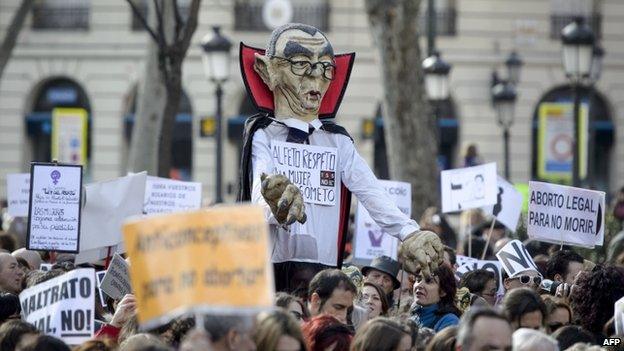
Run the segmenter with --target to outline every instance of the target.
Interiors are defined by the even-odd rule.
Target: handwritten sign
[[[19,295],[23,319],[37,327],[40,332],[60,338],[70,345],[78,345],[90,339],[94,332],[94,321],[95,281],[93,268],[86,269],[76,269],[68,272],[58,277],[36,285],[24,291]]]
[[[478,208],[496,204],[497,200],[497,186],[496,163],[489,163],[482,165],[457,169],[441,171],[442,209],[443,213],[461,211],[473,208]]]
[[[337,200],[337,187],[340,179],[337,169],[337,165],[338,161],[336,148],[302,144],[273,141],[271,153],[273,157],[273,162],[275,167],[274,174],[282,174],[288,177],[290,181],[299,187],[306,203],[311,203],[323,205],[334,206]]]
[[[372,259],[383,255],[388,256],[396,260],[397,258],[398,239],[387,234],[377,225],[363,205],[358,201],[355,219],[356,227],[355,233],[354,262],[359,265],[366,265],[370,263]],[[385,180],[379,180],[381,185],[400,210],[409,217],[411,214],[411,184],[405,182],[401,182]]]
[[[163,178],[147,176],[144,204],[144,211],[146,214],[161,213],[169,213],[179,211],[195,210],[201,208],[202,186],[200,182],[186,182]]]
[[[505,245],[496,255],[497,259],[501,262],[503,267],[507,273],[509,277],[515,277],[516,275],[525,271],[531,270],[539,272],[539,270],[535,263],[523,244],[518,240],[512,240]]]
[[[77,253],[79,248],[81,204],[82,196],[82,165],[69,165],[35,163],[31,164],[31,186],[28,223],[27,250],[49,250],[63,252]]]
[[[497,184],[498,189],[497,192],[497,201],[495,205],[485,207],[484,212],[496,217],[496,220],[500,222],[513,232],[515,232],[522,208],[523,200],[522,194],[516,190],[514,186],[498,175]]]
[[[131,221],[124,225],[123,230],[127,251],[132,260],[130,275],[138,306],[138,322],[147,329],[159,325],[188,312],[222,312],[238,313],[269,308],[273,305],[274,289],[272,266],[270,262],[268,229],[262,207],[242,204],[241,206],[226,206],[203,211],[183,212]]]
[[[497,294],[501,295],[505,292],[503,284],[502,273],[502,269],[501,262],[497,261],[489,260],[476,260],[475,260],[465,264],[457,268],[456,275],[459,279],[465,274],[471,271],[479,269],[485,269],[493,272],[497,280],[497,288],[498,286]]]
[[[12,217],[27,217],[28,215],[29,198],[30,188],[30,173],[20,173],[18,174],[7,174],[7,190],[8,212]]]
[[[125,295],[131,293],[132,289],[129,276],[129,270],[127,262],[118,254],[115,254],[101,283],[100,287],[106,294],[114,299],[120,299]]]
[[[603,192],[533,181],[529,183],[530,190],[527,232],[530,238],[551,243],[561,243],[592,248],[596,245],[603,246],[604,239],[605,193]]]

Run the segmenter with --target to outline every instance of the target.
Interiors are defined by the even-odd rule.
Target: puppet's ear
[[[253,65],[254,69],[259,75],[263,81],[269,88],[273,92],[274,85],[271,78],[269,73],[270,61],[269,57],[262,55],[258,53],[254,53],[255,60]]]

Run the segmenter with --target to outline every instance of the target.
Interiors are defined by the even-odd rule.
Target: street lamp
[[[502,81],[492,87],[491,91],[493,104],[497,115],[498,124],[503,128],[504,150],[504,173],[506,179],[510,179],[509,154],[509,128],[513,125],[515,114],[515,106],[517,95],[515,87],[511,82]]]
[[[221,35],[219,26],[213,26],[213,32],[208,34],[202,39],[201,46],[203,50],[203,54],[202,59],[206,76],[209,80],[216,84],[216,88],[215,92],[217,105],[216,114],[216,178],[215,180],[216,186],[215,203],[223,203],[222,192],[222,98],[223,94],[222,85],[229,78],[230,66],[230,49],[232,45],[230,41],[225,37]]]
[[[449,96],[449,73],[451,69],[451,65],[444,61],[440,56],[439,52],[434,52],[434,54],[423,61],[422,66],[425,77],[425,86],[428,97],[432,100],[436,100],[438,101],[447,99]]]
[[[573,150],[572,184],[577,188],[580,184],[580,163],[579,146],[580,134],[579,121],[580,95],[579,88],[584,78],[589,78],[592,64],[592,59],[595,39],[592,30],[588,25],[584,23],[584,19],[579,17],[573,22],[564,27],[561,33],[561,37],[563,46],[562,53],[563,64],[566,75],[569,79],[572,86],[574,102],[573,115],[574,134],[572,146]]]
[[[505,64],[507,68],[508,76],[508,80],[511,84],[516,85],[519,83],[520,75],[521,68],[523,64],[523,62],[520,57],[520,56],[516,51],[512,51],[506,60]]]

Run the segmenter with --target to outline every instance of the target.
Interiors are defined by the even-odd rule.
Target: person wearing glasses
[[[514,276],[510,277],[504,270],[502,273],[503,283],[505,290],[506,294],[515,289],[520,288],[530,288],[539,293],[540,285],[544,277],[537,271],[533,269],[529,269],[523,271],[517,272]]]
[[[520,328],[526,328],[538,330],[543,329],[545,325],[545,320],[547,316],[547,307],[538,294],[534,290],[527,288],[519,288],[511,291],[506,294],[503,300],[502,306],[502,310],[510,323],[514,331]]]

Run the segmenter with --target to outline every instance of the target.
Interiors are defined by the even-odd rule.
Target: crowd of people
[[[251,315],[203,315],[199,323],[197,317],[181,317],[152,330],[141,329],[137,321],[137,300],[131,293],[116,301],[109,299],[106,307],[95,301],[96,331],[93,339],[78,345],[68,345],[62,340],[45,334],[23,319],[19,295],[21,291],[54,278],[79,267],[91,267],[104,270],[98,263],[75,265],[71,254],[58,255],[52,262],[49,253],[30,251],[24,248],[25,235],[5,220],[5,230],[0,236],[0,351],[59,350],[277,350],[281,351],[450,350],[474,351],[481,350],[532,350],[545,351],[568,350],[623,350],[615,330],[614,303],[624,296],[624,247],[617,238],[607,243],[609,255],[596,262],[589,261],[570,247],[524,242],[539,268],[526,270],[514,276],[503,275],[501,288],[497,275],[486,269],[476,269],[461,275],[457,273],[459,254],[468,255],[463,249],[466,241],[455,233],[442,214],[430,209],[420,221],[422,226],[437,233],[445,244],[444,263],[429,275],[403,271],[400,262],[384,255],[361,267],[349,264],[348,258],[341,269],[325,269],[316,274],[305,289],[276,292],[274,309]],[[489,260],[513,235],[503,229],[493,235],[489,243],[484,240],[491,223],[472,223],[472,256],[480,258],[484,249]],[[612,212],[621,229],[622,212],[619,204]],[[49,271],[40,270],[42,263],[53,263]]]

